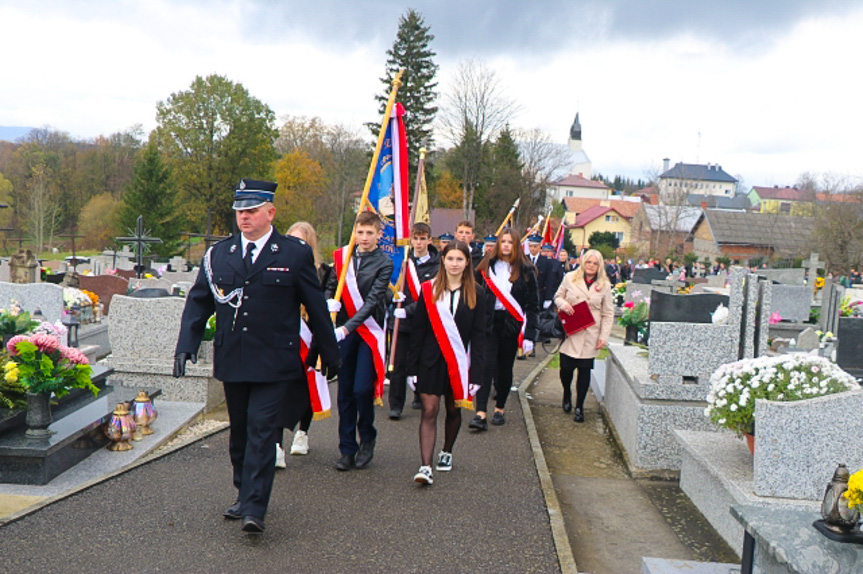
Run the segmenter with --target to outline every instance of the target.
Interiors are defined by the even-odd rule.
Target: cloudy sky
[[[863,176],[863,120],[859,61],[863,51],[863,1],[807,0],[533,0],[482,0],[394,2],[384,0],[128,1],[108,0],[0,1],[4,80],[0,86],[0,126],[50,126],[84,138],[116,132],[140,122],[147,131],[155,126],[155,103],[187,88],[196,75],[221,74],[241,84],[280,115],[312,115],[360,129],[362,122],[377,121],[374,95],[380,91],[386,50],[394,40],[399,16],[410,6],[420,11],[436,37],[432,46],[438,55],[440,89],[445,92],[460,61],[480,60],[496,72],[508,96],[522,105],[514,126],[541,129],[563,144],[576,111],[581,112],[584,146],[597,172],[641,177],[660,168],[662,159],[718,164],[750,185],[791,185],[802,172],[829,173],[858,180]]]

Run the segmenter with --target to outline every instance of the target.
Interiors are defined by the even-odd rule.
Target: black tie
[[[252,259],[252,255],[257,245],[253,242],[249,242],[247,245],[245,254],[244,259],[244,264],[246,272],[249,272],[252,266],[253,261]]]

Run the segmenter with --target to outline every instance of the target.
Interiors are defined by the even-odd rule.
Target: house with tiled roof
[[[738,180],[723,170],[719,164],[688,164],[679,162],[672,168],[668,168],[669,161],[666,157],[663,172],[659,177],[659,196],[662,201],[667,203],[676,198],[683,199],[690,194],[713,195],[731,197],[735,195]]]
[[[778,214],[707,209],[703,213],[694,231],[693,251],[701,257],[715,258],[723,254],[742,264],[755,257],[776,257],[787,258],[803,256],[811,252],[812,244],[810,237],[814,226],[814,218]]]
[[[637,198],[633,201],[621,200],[601,200],[581,198],[564,198],[564,204],[565,210],[564,219],[567,225],[567,232],[573,244],[579,249],[587,247],[590,235],[595,231],[608,232],[614,233],[620,241],[620,245],[624,246],[630,242],[630,222],[635,214],[641,207],[641,202]]]
[[[582,198],[598,200],[609,199],[611,192],[609,187],[600,181],[595,181],[578,174],[571,174],[554,182],[549,192],[548,197],[553,200],[560,202],[567,198]]]
[[[795,187],[786,187],[775,186],[771,187],[753,186],[747,197],[751,205],[761,213],[768,213],[799,216],[812,216],[814,211],[814,205],[816,198],[815,193],[809,190],[802,190]]]
[[[657,205],[645,203],[630,221],[631,233],[630,244],[635,245],[643,256],[657,255],[661,256],[672,251],[681,254],[686,253],[693,250],[693,232],[701,217],[702,213],[702,208],[685,205]]]

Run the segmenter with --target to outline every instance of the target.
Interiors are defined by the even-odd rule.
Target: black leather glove
[[[319,352],[317,342],[315,338],[313,337],[305,362],[305,366],[308,367],[316,368],[318,359]]]
[[[320,371],[324,376],[328,380],[329,380],[337,376],[340,365],[340,358],[336,357],[336,358],[330,361],[325,361],[322,357]]]
[[[176,354],[174,360],[173,377],[177,378],[185,376],[186,361],[190,360],[193,364],[197,363],[197,353],[188,353],[182,352]]]

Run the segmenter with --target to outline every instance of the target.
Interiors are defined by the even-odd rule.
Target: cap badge
[[[245,180],[241,180],[239,187],[240,190],[244,190],[246,187]]]

